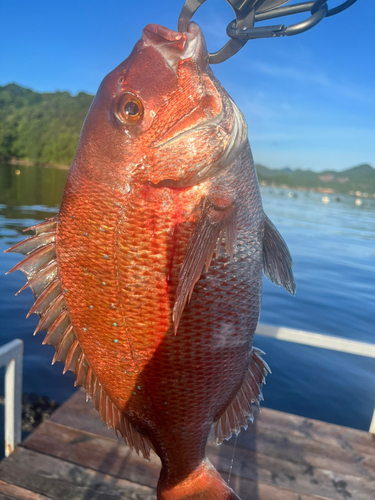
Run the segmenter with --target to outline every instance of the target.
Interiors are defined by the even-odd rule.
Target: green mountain
[[[70,165],[74,155],[83,122],[94,96],[79,92],[78,96],[71,96],[68,92],[38,93],[14,84],[9,84],[0,88],[0,157],[1,161],[21,160],[44,164],[55,164]]]
[[[371,194],[375,194],[375,169],[371,166],[367,164],[363,164],[340,172],[334,171],[314,172],[310,170],[304,170],[300,169],[292,170],[289,168],[279,170],[273,169],[269,169],[262,165],[256,165],[259,182],[262,184],[280,186],[284,185],[293,188],[324,189],[329,189],[339,193],[346,193],[352,191],[359,191]]]

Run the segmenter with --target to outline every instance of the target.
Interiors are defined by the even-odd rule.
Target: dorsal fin
[[[264,213],[264,229],[263,252],[263,269],[265,276],[278,286],[283,286],[290,294],[295,295],[296,287],[292,269],[293,263],[289,250],[284,240],[276,228],[267,216]]]
[[[243,382],[238,392],[222,416],[214,424],[212,428],[210,438],[214,440],[219,444],[231,438],[232,434],[238,435],[242,428],[247,429],[249,420],[253,422],[252,402],[260,409],[260,403],[263,399],[261,388],[267,374],[272,372],[266,362],[261,358],[261,354],[265,354],[261,350],[253,348],[251,352],[249,367]]]
[[[35,297],[35,301],[28,315],[35,312],[40,317],[40,321],[35,332],[46,329],[47,333],[43,342],[53,346],[56,350],[52,363],[59,361],[64,363],[64,373],[69,370],[73,371],[76,378],[76,385],[82,385],[86,390],[88,399],[91,398],[103,421],[110,427],[114,428],[115,432],[119,432],[128,446],[135,450],[138,454],[142,453],[146,460],[150,460],[150,451],[153,447],[147,438],[138,433],[121,411],[116,407],[107,393],[101,386],[89,365],[73,329],[61,288],[61,284],[58,273],[55,248],[57,217],[54,217],[32,227],[36,234],[25,240],[14,245],[6,251],[21,253],[26,257],[10,271],[21,270],[24,274],[27,281],[20,291],[30,287]]]

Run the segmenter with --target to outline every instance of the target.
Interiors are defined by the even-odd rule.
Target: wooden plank
[[[48,500],[48,497],[24,489],[11,484],[6,483],[0,480],[0,500]]]
[[[156,500],[156,495],[151,488],[108,475],[62,460],[20,447],[8,458],[0,463],[0,479],[6,482],[47,497],[58,500],[126,500]]]
[[[149,465],[140,457],[123,445],[112,440],[50,422],[46,422],[25,441],[24,445],[30,449],[70,461],[82,466],[97,470],[104,473],[150,486],[156,486],[160,467],[159,460],[153,460]],[[239,478],[258,484],[263,483],[301,494],[321,496],[336,500],[342,500],[342,493],[350,495],[357,500],[369,500],[371,493],[375,498],[375,482],[349,474],[340,474],[329,469],[318,468],[305,461],[301,463],[291,462],[251,450],[237,448],[233,465],[233,474]],[[220,472],[226,474],[229,470],[232,454],[232,447],[226,443],[219,447],[212,445],[208,446],[208,456],[211,461]]]
[[[106,425],[101,420],[98,413],[94,408],[91,401],[86,403],[86,393],[84,389],[80,388],[69,399],[52,414],[50,420],[57,423],[109,438],[117,440],[115,433],[112,429],[108,429]]]
[[[303,417],[265,408],[263,408],[260,414],[256,415],[256,426],[265,430],[270,429],[296,436],[302,437],[343,449],[352,449],[359,454],[366,454],[371,456],[375,454],[375,441],[373,437],[370,433],[329,423]]]
[[[79,466],[66,461],[32,451],[25,448],[19,448],[9,458],[0,464],[0,477],[14,484],[19,488],[26,488],[35,496],[20,498],[24,500],[44,500],[43,493],[52,499],[61,500],[115,500],[119,499],[126,500],[155,500],[156,497],[152,489],[84,467]],[[231,485],[241,496],[241,500],[331,500],[326,497],[302,494],[232,475],[231,480]]]
[[[264,430],[265,432],[270,429],[276,432],[320,442],[330,446],[334,446],[342,450],[353,450],[360,455],[365,454],[371,456],[375,456],[375,441],[370,433],[320,421],[265,408],[259,413],[254,409],[257,431]],[[52,415],[51,420],[58,423],[89,432],[115,439],[115,435],[112,429],[107,429],[100,419],[91,402],[85,403],[85,391],[80,389]],[[249,429],[254,426],[250,425]]]
[[[341,473],[355,475],[370,479],[375,479],[375,452],[371,455],[364,454],[360,454],[350,447],[344,448],[333,446],[329,443],[298,436],[270,428],[264,429],[255,421],[255,425],[250,425],[247,431],[242,431],[237,440],[237,446],[267,454],[273,457],[310,466],[324,468]],[[232,438],[228,444],[233,446],[234,439]]]
[[[375,497],[375,481],[347,474],[341,474],[328,469],[314,467],[309,464],[300,464],[294,463],[257,452],[243,448],[237,448],[233,465],[233,475],[285,488],[303,494],[318,495],[335,500],[351,499],[360,500],[368,500]],[[231,462],[231,454],[225,448],[225,444],[218,448],[219,454],[208,453],[208,457],[220,473],[228,472]]]
[[[331,470],[339,473],[360,476],[367,479],[375,479],[375,457],[361,456],[353,454],[351,450],[340,450],[341,455],[329,446],[323,446],[319,443],[313,443],[297,438],[281,436],[274,432],[270,435],[261,435],[248,432],[238,438],[237,448],[244,447],[262,454],[303,465],[309,470],[316,467]],[[102,472],[111,473],[116,465],[115,457],[121,456],[126,465],[134,465],[134,453],[129,454],[129,450],[122,445],[122,441],[115,442],[111,439],[99,440],[92,433],[82,434],[76,430],[48,421],[27,438],[23,445],[38,452],[49,453],[52,446],[54,456],[66,459],[96,469],[98,468],[98,462],[102,462],[105,452],[106,460]],[[160,466],[160,462],[157,456],[153,453],[152,462],[152,474],[150,468],[147,474],[142,466],[137,473],[149,475],[151,482],[146,482],[139,477],[123,476],[124,478],[152,486],[156,485]],[[232,457],[233,444],[224,442],[223,446],[228,457]],[[208,452],[214,455],[220,452],[215,445],[209,445]],[[85,456],[89,458],[90,462],[82,461]],[[136,461],[137,467],[144,463]]]
[[[148,462],[134,452],[121,441],[117,441],[51,422],[47,421],[37,429],[21,445],[31,450],[66,460],[110,475],[155,488],[159,477],[160,469],[160,461],[156,454],[152,452],[152,461]]]
[[[314,467],[319,467],[345,474],[356,475],[375,480],[375,449],[372,437],[367,433],[360,431],[280,412],[273,410],[265,409],[256,416],[255,424],[249,426],[248,430],[241,433],[238,439],[238,446],[258,451],[282,459]],[[102,423],[97,412],[93,407],[91,402],[86,403],[83,391],[79,391],[52,415],[51,421],[106,437],[116,439],[114,432]]]
[[[235,492],[240,496],[241,500],[331,500],[329,497],[313,496],[302,493],[298,493],[281,487],[277,487],[265,483],[252,481],[235,475],[231,475],[230,485]],[[222,473],[223,478],[228,482],[228,474]]]

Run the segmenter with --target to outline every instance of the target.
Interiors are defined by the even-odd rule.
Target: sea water
[[[347,195],[328,195],[329,200],[322,201],[323,194],[264,187],[262,193],[264,210],[286,240],[293,258],[297,290],[295,298],[265,279],[260,322],[368,342],[375,343],[375,199],[364,199],[362,205],[356,205],[354,197]],[[62,376],[63,363],[50,364],[55,350],[50,346],[41,346],[44,333],[32,334],[38,322],[38,316],[25,317],[33,302],[33,296],[29,289],[14,297],[26,280],[20,271],[5,277],[5,272],[22,259],[18,253],[3,254],[4,250],[25,237],[23,230],[57,213],[67,172],[54,169],[0,165],[0,346],[16,338],[24,340],[23,391],[47,396],[61,403],[74,392],[74,375],[70,372]],[[266,352],[266,359],[272,370],[263,391],[265,400],[262,406],[368,431],[375,404],[375,360],[353,355],[255,336],[254,345]],[[0,440],[3,432],[3,416],[0,412]]]

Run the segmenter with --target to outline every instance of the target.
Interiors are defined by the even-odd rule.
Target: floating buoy
[[[330,201],[330,197],[326,196],[323,196],[322,198],[322,202],[325,203],[329,203]]]
[[[21,171],[20,173],[20,170],[16,169],[15,171],[15,175],[18,175],[16,176],[20,175]]]
[[[355,198],[355,203],[357,206],[361,206],[363,204],[363,200],[362,200],[358,198],[356,200]]]

